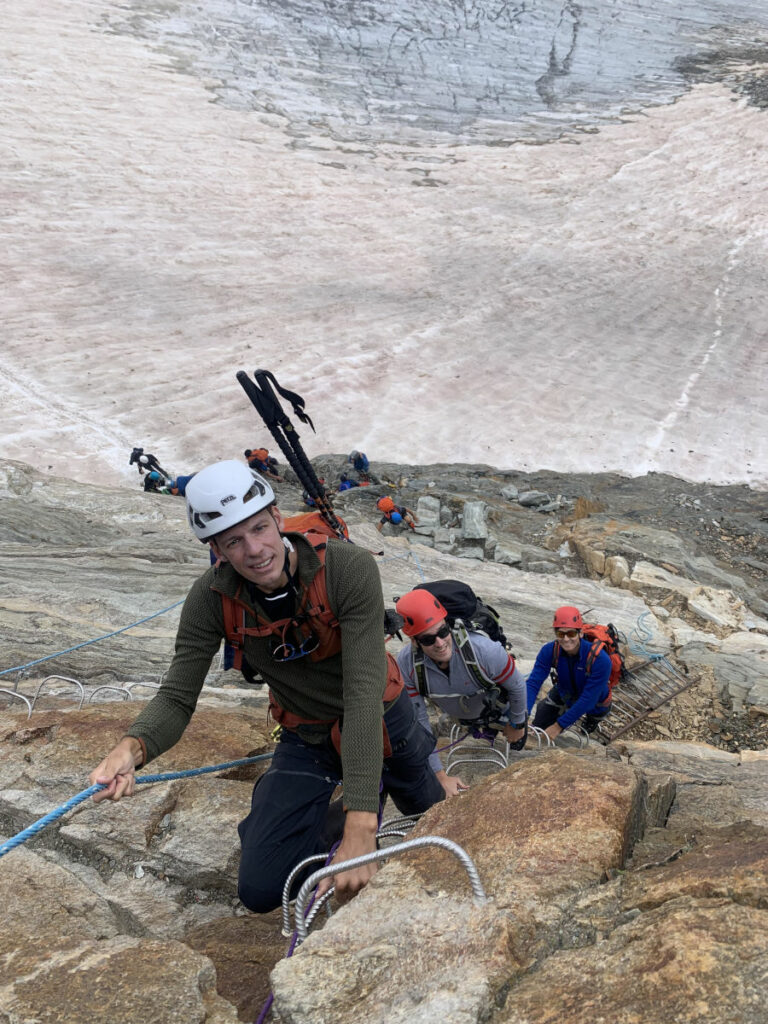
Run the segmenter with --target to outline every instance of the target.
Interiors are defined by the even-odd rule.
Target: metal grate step
[[[696,683],[700,677],[685,677],[676,670],[666,658],[647,659],[632,669],[614,690],[611,714],[598,727],[591,737],[607,744],[622,735],[657,709]]]

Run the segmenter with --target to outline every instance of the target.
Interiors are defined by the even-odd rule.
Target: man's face
[[[282,524],[282,518],[277,508],[271,507],[262,510],[240,523],[218,534],[212,544],[216,554],[229,563],[243,577],[265,591],[274,590],[287,582],[284,572],[285,556],[286,551],[279,531]]]
[[[560,644],[562,650],[569,655],[574,654],[578,651],[582,634],[581,630],[570,628],[568,629],[555,629],[555,638]]]
[[[452,656],[453,644],[452,635],[445,619],[430,627],[429,630],[417,636],[416,641],[422,648],[427,656],[439,664],[447,663]]]

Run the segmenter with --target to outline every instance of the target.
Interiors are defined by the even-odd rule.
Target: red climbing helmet
[[[583,620],[580,612],[576,607],[570,606],[562,606],[554,612],[553,629],[581,629],[583,626]]]
[[[406,636],[413,637],[436,625],[447,617],[447,612],[437,598],[425,589],[416,589],[401,597],[396,603],[396,610],[404,619],[402,630]]]
[[[383,496],[378,499],[376,504],[378,509],[383,512],[390,512],[396,507],[393,499],[389,496]]]

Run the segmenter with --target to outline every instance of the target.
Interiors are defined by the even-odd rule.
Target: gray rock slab
[[[485,516],[486,506],[484,502],[479,502],[469,501],[464,503],[463,512],[462,533],[465,540],[485,540],[488,535],[488,529],[485,520]]]
[[[521,505],[525,507],[534,507],[543,505],[551,501],[551,496],[544,492],[533,490],[527,490],[519,493],[517,501]]]
[[[438,525],[440,520],[440,510],[441,504],[439,498],[429,495],[421,495],[418,500],[416,510],[419,525],[425,527]]]

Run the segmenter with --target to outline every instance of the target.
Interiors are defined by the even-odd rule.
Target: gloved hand
[[[400,631],[404,623],[404,619],[395,609],[385,608],[384,617],[384,626],[385,634],[389,636],[396,636],[401,639]]]
[[[528,724],[526,720],[523,729],[523,735],[518,739],[513,741],[509,739],[508,733],[514,729],[514,726],[506,725],[504,731],[506,736],[511,750],[520,751],[524,749],[528,735]]]

